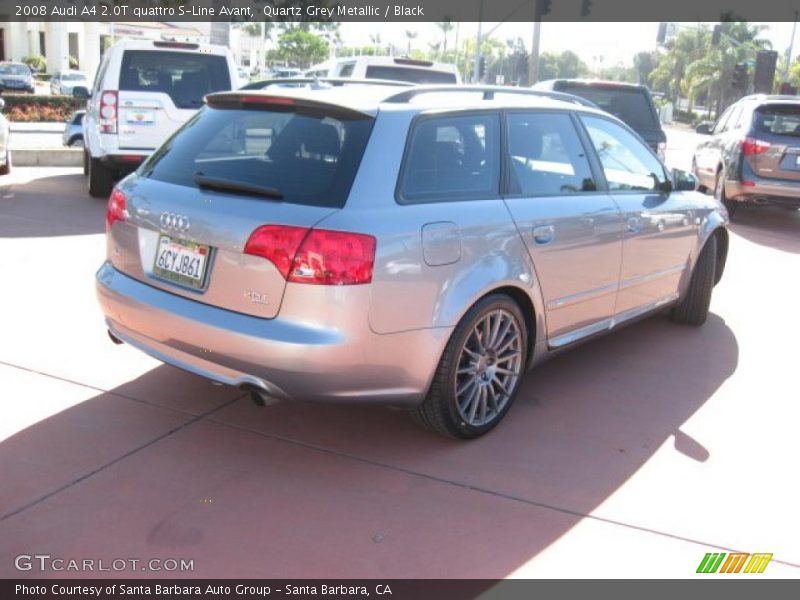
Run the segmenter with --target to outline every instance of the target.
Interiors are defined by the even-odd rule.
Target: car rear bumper
[[[114,336],[162,361],[227,385],[257,387],[269,395],[283,398],[318,401],[376,403],[410,407],[422,401],[452,328],[426,329],[379,336],[370,330],[367,321],[369,294],[368,286],[322,290],[313,293],[351,294],[353,315],[342,315],[339,326],[314,324],[291,312],[273,319],[259,318],[214,307],[160,290],[122,274],[106,262],[96,275],[97,295],[109,329]],[[363,326],[352,326],[356,322],[363,322]]]
[[[736,201],[760,204],[770,204],[800,208],[800,181],[784,181],[776,180],[757,179],[751,180],[754,185],[745,185],[740,181],[727,181],[725,190],[727,199]]]
[[[121,154],[108,154],[102,157],[100,161],[103,165],[111,169],[126,173],[134,172],[150,154],[139,151]]]

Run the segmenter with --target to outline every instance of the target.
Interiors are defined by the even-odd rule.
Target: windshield
[[[451,72],[438,71],[429,69],[393,66],[368,66],[366,70],[366,78],[371,79],[380,79],[402,81],[420,84],[445,84],[456,83],[456,75]]]
[[[142,169],[142,176],[186,186],[197,186],[199,181],[208,180],[225,181],[240,184],[238,188],[249,187],[273,190],[275,197],[289,203],[340,208],[344,205],[363,153],[372,125],[372,119],[326,115],[315,112],[313,116],[285,110],[249,110],[205,107],[172,138],[155,153]]]
[[[615,116],[627,124],[637,132],[658,130],[659,126],[646,93],[643,89],[611,86],[606,87],[575,84],[558,84],[558,91],[564,92],[576,95],[591,101],[601,109]]]
[[[771,106],[764,106],[757,109],[754,121],[755,129],[759,132],[780,135],[800,136],[800,105],[773,105]]]
[[[214,92],[232,89],[227,62],[224,56],[195,53],[141,50],[128,50],[123,54],[119,87],[120,91],[158,92],[168,94],[177,108],[201,108],[204,95]]]
[[[12,64],[8,65],[0,65],[0,74],[9,75],[31,75],[31,71],[26,65],[16,64]]]

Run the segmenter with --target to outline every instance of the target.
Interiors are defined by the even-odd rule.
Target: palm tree
[[[417,37],[418,33],[414,31],[406,30],[405,33],[405,37],[406,35],[408,42],[407,53],[410,57],[411,51],[412,40],[413,40]]]
[[[378,56],[379,52],[379,47],[381,43],[381,37],[379,33],[375,33],[377,34],[370,34],[370,39],[374,46],[374,55]]]
[[[437,22],[437,27],[442,31],[443,37],[442,50],[443,48],[443,54],[446,54],[447,50],[447,40],[448,34],[455,26],[448,20],[441,22]]]

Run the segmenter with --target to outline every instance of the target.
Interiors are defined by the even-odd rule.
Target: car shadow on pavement
[[[86,191],[83,175],[78,170],[74,173],[36,178],[36,169],[25,169],[24,173],[30,173],[30,179],[23,179],[22,169],[0,180],[0,236],[5,238],[66,236],[105,233],[105,200],[90,197]]]
[[[731,231],[754,243],[787,252],[800,253],[800,211],[771,206],[752,207],[744,206],[737,211],[730,225]]]
[[[704,462],[715,452],[703,439],[694,439],[682,428],[737,368],[739,350],[735,335],[720,316],[712,314],[703,328],[681,327],[658,315],[550,360],[528,374],[516,402],[503,423],[485,437],[467,443],[440,438],[416,428],[402,411],[375,407],[279,402],[260,409],[228,388],[197,387],[199,378],[163,365],[129,382],[43,419],[0,442],[0,470],[6,474],[0,505],[0,557],[33,551],[81,557],[193,557],[196,577],[505,577],[532,559],[600,506],[646,464],[656,451],[677,454],[670,460]],[[642,505],[635,515],[603,517],[634,522],[661,509]],[[21,575],[3,560],[0,576]],[[692,490],[676,490],[672,479],[661,492],[692,494]],[[111,575],[142,576],[128,572]]]

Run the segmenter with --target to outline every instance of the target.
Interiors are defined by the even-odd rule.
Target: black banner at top
[[[765,21],[794,21],[800,8],[800,0],[480,0],[55,0],[0,0],[0,21],[106,21],[129,22],[176,21],[301,21],[423,22],[450,21],[466,22],[485,21],[621,22],[654,21],[689,22],[716,22],[724,20]]]

